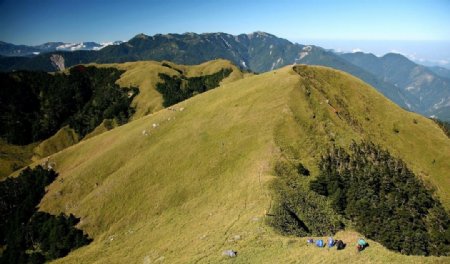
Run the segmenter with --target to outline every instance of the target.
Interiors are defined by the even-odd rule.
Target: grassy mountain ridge
[[[39,143],[34,143],[24,146],[20,146],[9,144],[2,139],[0,139],[0,180],[2,180],[13,172],[30,164],[32,159],[33,154],[33,150]]]
[[[228,83],[245,77],[245,74],[231,62],[221,59],[201,63],[197,65],[187,65],[177,64],[167,61],[160,62],[152,61],[133,62],[110,64],[91,64],[97,67],[113,67],[124,71],[124,74],[118,79],[117,83],[122,87],[139,87],[140,92],[133,100],[132,105],[136,110],[131,119],[137,119],[149,114],[163,109],[163,100],[162,96],[156,89],[157,83],[162,82],[159,76],[160,73],[176,76],[184,75],[188,77],[195,77],[213,74],[218,72],[223,69],[227,68],[232,69],[232,73],[227,77],[222,80],[222,83]]]
[[[374,87],[386,97],[405,109],[408,109],[408,105],[412,104],[414,99],[409,95],[391,83],[385,81],[384,79],[380,78],[377,72],[368,70],[357,64],[352,62],[348,63],[337,55],[333,53],[317,47],[311,46],[311,52],[301,60],[301,63],[312,65],[319,65],[334,68],[346,72],[363,80],[367,83]]]
[[[374,241],[369,241],[371,247],[362,254],[355,254],[352,244],[342,252],[321,250],[307,247],[302,239],[279,236],[263,222],[271,210],[272,191],[269,187],[273,179],[272,165],[281,156],[300,161],[311,171],[311,178],[317,177],[319,156],[333,143],[346,148],[354,140],[369,140],[386,148],[395,156],[401,158],[428,184],[436,188],[436,192],[448,210],[450,202],[448,175],[450,142],[437,125],[420,115],[404,111],[362,81],[342,72],[321,67],[296,66],[222,83],[220,87],[189,99],[174,106],[175,111],[164,109],[84,141],[52,156],[62,181],[54,182],[40,205],[41,210],[53,213],[63,212],[72,213],[81,218],[80,226],[95,240],[89,246],[79,249],[60,261],[64,263],[87,262],[105,263],[166,261],[172,263],[215,263],[229,261],[221,254],[224,249],[236,249],[239,255],[234,261],[240,263],[258,262],[265,263],[296,261],[307,258],[313,263],[369,262],[374,263],[396,262],[413,263],[445,263],[449,258],[407,257],[387,250]],[[359,236],[350,229],[335,235],[351,243]],[[150,131],[147,136],[141,133],[145,130]]]
[[[33,161],[42,159],[50,155],[60,151],[79,142],[79,135],[72,129],[68,125],[58,130],[54,135],[43,141],[37,146],[33,150],[34,155],[32,158]]]
[[[31,58],[16,57],[0,57],[0,71],[8,71],[20,69],[53,71],[55,69],[50,60],[51,54],[58,54],[63,57],[66,66],[89,63],[117,63],[150,60],[162,61],[167,60],[180,64],[194,65],[219,58],[229,60],[242,69],[247,69],[257,72],[265,72],[295,63],[302,63],[312,65],[320,65],[334,68],[348,72],[362,79],[376,88],[393,101],[406,109],[410,109],[429,115],[429,113],[423,111],[423,103],[410,93],[399,88],[393,80],[384,79],[382,72],[373,71],[365,65],[357,65],[343,55],[342,57],[332,52],[316,46],[297,44],[264,32],[256,32],[249,34],[233,35],[219,32],[199,34],[194,33],[174,34],[158,34],[151,36],[143,34],[138,34],[127,42],[106,47],[98,51],[57,52],[41,54]],[[430,92],[439,93],[439,86],[443,83],[435,83]],[[439,112],[440,116],[447,116],[447,110],[444,106]],[[406,64],[396,68],[406,67]],[[403,78],[408,78],[407,76],[399,75]],[[407,62],[415,64],[405,58]]]
[[[228,61],[222,60],[216,60],[193,66],[179,65],[169,62],[155,62],[151,61],[117,64],[87,65],[91,72],[113,71],[118,73],[115,79],[116,84],[121,87],[128,100],[132,99],[130,106],[135,109],[129,119],[136,119],[164,108],[161,94],[156,89],[156,84],[163,81],[157,76],[161,73],[177,76],[183,75],[190,77],[195,77],[214,74],[223,69],[231,69],[230,75],[221,81],[224,83],[243,78],[244,74],[238,68]],[[77,142],[82,137],[68,128],[60,128],[52,122],[54,134],[38,141],[34,145],[39,143],[38,147],[21,147],[4,142],[0,142],[1,160],[0,178],[4,177],[21,167],[25,166],[31,162],[31,157],[42,158],[57,152]],[[57,105],[46,103],[45,97],[52,97],[52,101],[61,102],[61,98],[54,96],[63,90],[59,87],[60,91],[39,97],[43,108],[50,109],[46,111],[59,114],[61,120],[65,120],[70,117],[58,111],[52,111]],[[22,108],[26,109],[30,106],[21,102],[14,105],[8,100],[4,107],[9,111],[15,107],[14,115],[24,114]],[[98,120],[99,124],[96,129],[87,135],[87,138],[108,130],[104,122]],[[98,91],[97,94],[107,91],[108,86],[102,83],[92,82]],[[25,94],[29,94],[30,90],[25,84],[19,87],[27,92],[20,93],[14,98],[19,101]],[[34,75],[52,76],[46,73],[30,73],[24,72],[20,74],[32,80]],[[69,92],[64,92],[65,95],[72,91],[82,89],[74,83],[68,88]],[[134,91],[126,91],[130,87],[139,87],[139,94]],[[6,92],[11,88],[6,81],[2,89]],[[15,119],[9,115],[4,121],[13,119],[10,123],[15,124]],[[111,127],[118,126],[116,121],[110,119]],[[32,83],[36,87],[45,91],[46,87]],[[67,69],[65,74],[69,74],[76,69]],[[33,123],[38,121],[43,122],[40,118],[34,118]],[[81,119],[89,119],[86,115],[81,115]],[[95,128],[90,122],[91,130],[86,130],[89,132]],[[99,103],[102,99],[96,98],[95,102]],[[112,95],[105,92],[107,97]],[[17,153],[21,148],[22,154]],[[26,105],[20,109],[20,105]],[[96,66],[95,69],[89,66]],[[73,100],[69,98],[73,105]]]

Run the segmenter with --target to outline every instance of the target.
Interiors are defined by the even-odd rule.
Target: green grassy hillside
[[[156,89],[156,84],[162,81],[158,75],[161,73],[179,76],[182,74],[188,77],[207,75],[213,74],[225,68],[229,68],[234,71],[226,78],[221,83],[228,83],[243,78],[244,74],[233,64],[226,60],[219,59],[192,66],[184,65],[180,65],[165,61],[161,62],[151,61],[131,62],[116,64],[92,64],[99,67],[114,67],[126,71],[117,82],[121,87],[139,87],[139,94],[133,99],[133,106],[137,109],[132,119],[136,119],[157,111],[163,109],[163,99],[161,95]]]
[[[42,142],[37,146],[33,149],[34,155],[31,160],[39,160],[64,149],[70,146],[75,144],[79,142],[79,137],[77,133],[67,125],[59,130],[56,134]]]
[[[134,62],[119,64],[102,64],[94,66],[107,68],[110,67],[117,68],[124,71],[117,82],[122,88],[135,87],[139,87],[139,94],[133,98],[133,106],[136,110],[131,119],[136,119],[159,110],[163,109],[163,100],[161,95],[156,89],[156,84],[162,81],[158,75],[161,73],[178,76],[182,74],[187,77],[193,77],[213,74],[223,69],[231,69],[232,73],[226,78],[222,80],[222,83],[230,82],[244,77],[244,74],[234,65],[228,61],[220,59],[193,66],[179,65],[169,62],[155,62],[151,61],[139,62]],[[32,155],[36,157],[32,160],[43,158],[57,152],[68,146],[75,144],[78,140],[73,140],[75,136],[72,132],[66,133],[69,128],[62,128],[49,138],[41,140],[41,142],[34,143],[32,147],[11,145],[0,141],[0,178],[3,178],[20,168],[30,164]],[[116,121],[106,127],[104,121],[96,128],[85,137],[89,138],[102,133],[118,125]],[[39,146],[35,148],[33,154],[32,148],[39,143]],[[69,74],[70,68],[64,73]],[[127,94],[131,97],[135,94]],[[78,139],[81,136],[75,135]]]
[[[357,254],[353,244],[359,235],[350,229],[338,233],[335,237],[344,239],[349,245],[343,252],[306,246],[305,238],[285,237],[278,234],[265,223],[273,206],[273,165],[281,156],[300,161],[310,169],[312,179],[318,175],[317,161],[330,143],[346,147],[354,140],[368,139],[386,148],[394,155],[401,158],[429,185],[435,187],[446,208],[450,208],[450,141],[433,121],[403,110],[383,97],[374,89],[350,75],[323,67],[289,66],[279,70],[234,81],[223,82],[220,87],[175,105],[172,110],[166,109],[147,115],[149,109],[157,110],[162,100],[146,103],[145,96],[151,97],[153,83],[144,79],[149,74],[157,74],[140,68],[138,63],[117,65],[128,69],[121,79],[121,84],[147,85],[135,99],[138,110],[134,121],[83,141],[52,156],[50,160],[55,163],[60,178],[52,183],[40,206],[41,210],[55,214],[61,212],[72,213],[81,218],[79,226],[94,239],[92,243],[71,253],[57,263],[243,263],[336,263],[449,263],[449,258],[406,256],[389,251],[373,241],[369,241],[370,247],[361,253]],[[231,260],[221,253],[227,249],[238,250],[238,256]]]
[[[13,172],[31,163],[31,159],[33,155],[33,150],[39,143],[35,143],[24,146],[18,146],[10,144],[0,139],[0,180],[4,179]]]

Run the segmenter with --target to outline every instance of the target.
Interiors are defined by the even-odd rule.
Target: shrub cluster
[[[331,235],[343,227],[343,225],[340,221],[338,216],[327,204],[326,199],[308,190],[308,179],[309,171],[300,163],[295,164],[285,160],[281,160],[276,163],[274,170],[277,177],[273,185],[276,195],[275,204],[269,219],[269,224],[271,225],[282,234],[289,235],[305,236],[310,235],[318,236]]]

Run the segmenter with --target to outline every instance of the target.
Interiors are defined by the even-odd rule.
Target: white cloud
[[[391,49],[390,52],[390,53],[394,53],[399,54],[404,56],[408,56],[407,55],[395,49]]]
[[[359,48],[354,48],[353,50],[352,48],[352,53],[361,52],[363,51]]]
[[[66,43],[55,48],[58,50],[67,50],[74,51],[82,49],[86,47],[83,42],[79,43]]]

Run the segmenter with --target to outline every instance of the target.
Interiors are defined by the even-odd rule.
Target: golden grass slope
[[[91,64],[98,67],[114,67],[126,71],[117,82],[122,87],[138,87],[140,91],[138,95],[134,98],[132,105],[136,108],[136,113],[132,116],[134,120],[151,113],[163,109],[163,99],[161,95],[156,89],[156,84],[162,81],[158,75],[161,73],[172,75],[182,75],[176,70],[180,70],[186,76],[190,77],[214,74],[224,68],[229,68],[234,71],[226,78],[221,83],[231,82],[242,78],[246,75],[240,71],[234,64],[227,60],[218,59],[203,63],[199,65],[180,65],[166,61],[161,62],[151,61],[146,61],[132,62],[113,64]],[[173,68],[163,66],[165,63]]]
[[[305,159],[313,155],[324,151],[328,144],[333,142],[344,147],[349,145],[352,140],[369,140],[386,148],[394,155],[404,160],[412,170],[428,184],[437,189],[436,193],[440,198],[446,208],[450,209],[450,147],[450,141],[439,127],[431,120],[420,115],[405,111],[360,80],[346,73],[321,67],[296,66],[295,68],[302,76],[300,89],[294,89],[290,97],[290,104],[297,129],[293,129],[297,134],[292,134],[284,144],[290,144],[290,149],[301,149],[308,144],[313,147],[300,151],[299,155]],[[290,122],[284,122],[280,127],[288,127]],[[306,95],[308,89],[310,96]]]
[[[13,172],[31,163],[31,159],[33,155],[33,150],[39,143],[35,143],[24,146],[18,146],[9,144],[0,138],[0,181],[4,179]]]
[[[118,126],[117,122],[113,119],[104,119],[101,124],[98,126],[91,132],[84,137],[83,140],[86,140],[92,137],[96,136],[112,129]]]
[[[133,99],[132,106],[136,108],[136,112],[131,119],[134,120],[151,113],[163,109],[163,100],[161,95],[156,89],[156,84],[161,81],[158,74],[163,73],[173,75],[181,75],[176,69],[181,70],[183,74],[189,77],[214,74],[224,68],[229,68],[233,70],[231,74],[221,82],[225,83],[240,79],[249,74],[245,74],[238,69],[235,65],[226,60],[219,59],[196,65],[178,65],[167,61],[163,62],[150,61],[130,62],[119,64],[89,64],[98,67],[114,67],[126,71],[117,82],[122,87],[139,87],[140,93]],[[67,127],[61,129],[50,138],[40,143],[33,144],[33,147],[26,147],[12,145],[0,142],[0,180],[20,168],[30,164],[32,155],[34,161],[46,157],[78,142],[73,135],[68,135]],[[104,122],[95,129],[84,138],[89,138],[100,134],[108,130]],[[170,65],[173,69],[163,66],[163,64]],[[33,154],[30,150],[35,147]]]
[[[79,225],[95,240],[91,244],[73,252],[55,263],[339,263],[448,263],[450,258],[404,256],[387,250],[374,241],[369,241],[370,247],[360,254],[356,253],[353,243],[359,235],[350,229],[335,235],[349,243],[347,250],[340,251],[306,247],[305,239],[280,236],[265,224],[266,213],[270,212],[272,169],[273,162],[281,155],[289,155],[304,162],[312,171],[312,178],[317,174],[317,159],[331,141],[344,146],[354,139],[368,138],[380,144],[402,158],[431,184],[438,187],[438,193],[449,209],[449,170],[450,142],[435,124],[427,119],[401,109],[359,80],[342,72],[320,67],[304,67],[297,69],[301,76],[290,67],[222,84],[219,88],[194,97],[173,107],[178,111],[162,110],[84,141],[52,156],[60,176],[50,187],[40,206],[41,211],[73,213],[82,219]],[[238,256],[232,260],[222,256],[222,252],[228,249],[238,250]],[[339,100],[341,119],[332,111],[326,100],[336,108]],[[398,126],[399,133],[393,132],[392,125]],[[305,92],[307,87],[310,91],[309,97]],[[136,65],[134,72],[140,71]]]
[[[49,138],[43,141],[33,149],[34,154],[32,158],[33,161],[37,161],[66,148],[75,144],[79,142],[79,137],[77,133],[72,129],[68,126],[64,126],[66,127],[61,128],[57,133]]]

